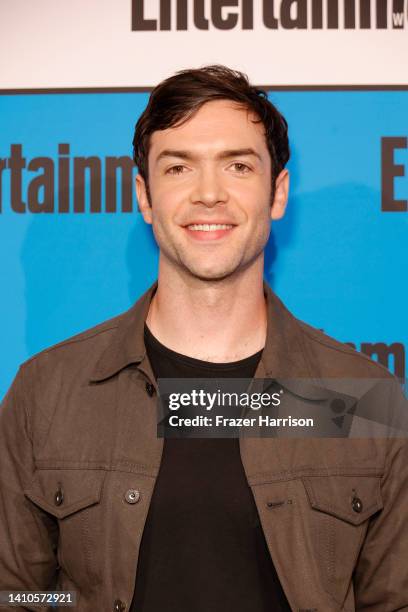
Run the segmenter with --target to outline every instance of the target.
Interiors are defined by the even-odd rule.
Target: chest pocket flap
[[[337,475],[333,476],[310,476],[302,478],[311,507],[319,511],[329,514],[354,525],[360,525],[377,512],[383,508],[380,485],[380,478],[376,476],[353,476],[349,475],[343,476]]]
[[[41,469],[36,472],[32,481],[24,491],[25,496],[42,509],[61,520],[75,512],[100,502],[103,484],[106,472],[104,470],[90,469]]]

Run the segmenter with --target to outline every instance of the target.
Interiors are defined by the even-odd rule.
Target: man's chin
[[[211,270],[195,269],[189,269],[189,273],[198,280],[209,282],[218,282],[226,279],[233,276],[235,271],[234,269]]]

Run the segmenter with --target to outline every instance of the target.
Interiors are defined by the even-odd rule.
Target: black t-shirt
[[[268,550],[251,490],[247,482],[240,455],[238,439],[177,438],[164,440],[163,455],[141,542],[132,612],[290,612],[290,608],[281,586]],[[262,350],[247,358],[231,363],[210,363],[179,354],[162,345],[145,325],[145,342],[148,356],[156,378],[253,378]]]

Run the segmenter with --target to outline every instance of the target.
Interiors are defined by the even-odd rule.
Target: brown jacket
[[[23,363],[0,409],[0,590],[77,590],[77,611],[101,612],[128,610],[134,589],[139,548],[150,500],[161,461],[163,440],[156,435],[156,384],[143,343],[143,325],[156,283],[126,312],[40,353]],[[240,449],[244,469],[255,499],[268,547],[292,610],[388,612],[408,609],[408,456],[406,439],[312,439],[240,438]],[[390,376],[383,367],[293,317],[265,283],[268,311],[267,341],[255,376],[259,378],[280,377],[377,378]],[[360,504],[354,505],[357,491]]]

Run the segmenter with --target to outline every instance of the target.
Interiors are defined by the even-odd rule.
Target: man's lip
[[[188,226],[191,225],[196,225],[194,224],[190,224],[184,227],[190,239],[191,239],[199,243],[203,243],[210,244],[214,242],[216,243],[232,233],[236,226],[235,224],[227,223],[218,223],[220,222],[209,224],[208,222],[204,224],[196,224],[198,225],[220,225],[220,227],[212,228],[208,230],[202,229],[194,229]]]
[[[236,226],[236,224],[229,221],[212,221],[206,220],[204,221],[193,221],[183,225],[183,227],[187,227],[193,225],[227,225]]]

